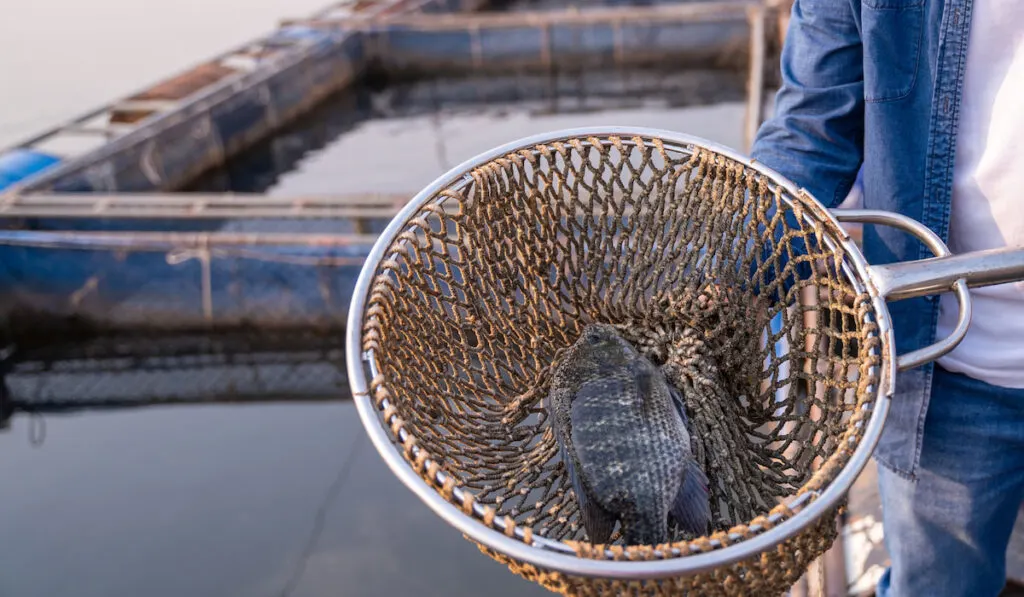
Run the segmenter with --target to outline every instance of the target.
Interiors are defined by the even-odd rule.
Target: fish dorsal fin
[[[684,424],[688,424],[682,397],[666,378],[662,371],[649,362],[644,360],[636,362],[633,368],[633,378],[641,404],[641,414],[645,419],[645,423],[650,421],[653,410],[657,409],[657,416],[661,416],[661,411],[664,407],[665,391],[668,391],[670,399],[681,416]]]

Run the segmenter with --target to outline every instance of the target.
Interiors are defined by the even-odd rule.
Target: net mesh
[[[484,507],[483,525],[504,518],[507,533],[565,541],[582,557],[601,557],[604,551],[586,543],[572,486],[564,472],[542,402],[561,353],[590,321],[613,323],[665,372],[686,398],[696,458],[711,482],[714,533],[690,538],[673,528],[673,544],[682,554],[711,550],[752,534],[750,526],[772,527],[769,515],[789,512],[788,499],[827,487],[851,456],[875,396],[879,342],[869,295],[856,289],[837,244],[784,190],[743,164],[697,146],[667,146],[656,138],[574,138],[521,149],[475,168],[408,219],[378,265],[364,314],[363,349],[372,352],[379,372],[369,386],[383,421],[423,481],[471,514],[474,504]],[[482,550],[525,577],[563,594],[754,594],[785,592],[836,538],[835,520],[830,514],[760,557],[701,575],[639,582],[577,577],[515,561],[481,546]],[[651,546],[624,546],[616,531],[611,546],[622,558],[656,558]],[[443,485],[435,480],[438,470],[450,475]]]

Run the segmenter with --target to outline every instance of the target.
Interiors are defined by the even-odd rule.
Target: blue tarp
[[[12,149],[0,155],[0,191],[18,182],[43,171],[55,165],[60,162],[60,158],[56,156],[42,152],[24,149]]]

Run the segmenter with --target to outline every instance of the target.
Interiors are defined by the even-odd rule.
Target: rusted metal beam
[[[62,132],[72,135],[90,135],[110,137],[123,134],[132,128],[124,124],[112,123],[103,126],[71,125],[64,128]]]
[[[137,99],[131,99],[120,101],[111,108],[109,119],[110,123],[117,124],[132,124],[159,112],[168,112],[179,106],[180,102],[176,99],[145,98]],[[207,80],[203,79],[193,85],[197,90],[218,80],[214,79]],[[183,98],[191,92],[186,90],[179,90]],[[231,74],[238,74],[235,69],[225,69]]]

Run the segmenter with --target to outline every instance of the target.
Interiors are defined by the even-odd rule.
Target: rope
[[[741,165],[709,151],[671,152],[656,139],[575,138],[509,154],[466,173],[472,184],[443,190],[408,221],[377,268],[363,320],[364,350],[373,350],[380,372],[370,389],[378,402],[388,399],[387,426],[425,482],[451,501],[453,486],[467,492],[459,505],[468,513],[474,502],[534,534],[576,545],[580,557],[592,557],[542,404],[553,367],[587,322],[612,322],[663,370],[685,397],[693,429],[694,452],[710,480],[715,531],[708,537],[673,536],[683,552],[710,550],[710,537],[729,544],[727,532],[749,537],[751,526],[770,526],[766,515],[787,512],[784,500],[826,487],[849,460],[848,442],[863,433],[857,423],[872,400],[878,336],[869,319],[869,296],[856,292],[819,225],[813,224],[781,191]],[[585,578],[545,571],[480,547],[522,576],[565,595],[769,595],[785,592],[836,539],[832,511],[772,551],[753,559],[692,577],[643,582]],[[613,536],[614,548],[625,558],[653,558],[650,548],[624,545]],[[438,469],[451,476],[444,487],[436,487],[433,476]],[[783,323],[776,332],[768,324],[776,316]],[[774,350],[785,339],[789,352]]]

